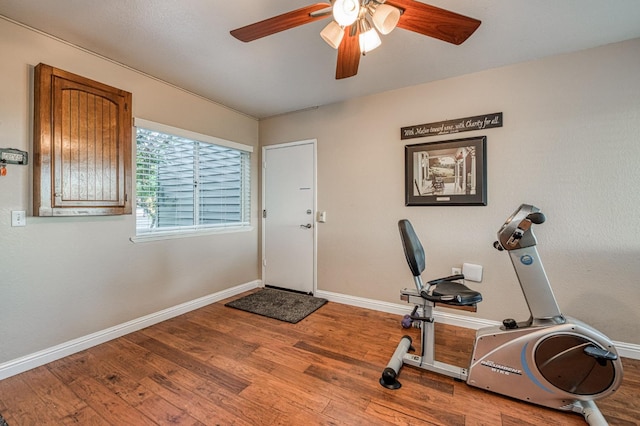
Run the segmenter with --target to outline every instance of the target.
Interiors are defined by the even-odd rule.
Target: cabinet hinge
[[[262,216],[264,218],[268,217],[267,216],[267,213],[266,208],[264,211],[263,209]]]

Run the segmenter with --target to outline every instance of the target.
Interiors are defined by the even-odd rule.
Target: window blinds
[[[244,150],[195,140],[180,136],[138,126],[137,132],[136,191],[137,189],[136,232],[137,236],[152,233],[172,233],[196,230],[204,228],[250,226],[250,153]]]

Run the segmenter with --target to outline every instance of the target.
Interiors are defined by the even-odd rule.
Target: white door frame
[[[270,149],[285,148],[299,145],[312,144],[313,148],[313,215],[312,219],[314,227],[312,227],[313,235],[313,294],[315,295],[317,291],[317,196],[317,139],[308,139],[299,141],[265,146],[262,148],[261,167],[262,172],[261,195],[261,207],[260,211],[261,223],[261,279],[264,286],[265,282],[266,263],[265,258],[265,220],[263,212],[266,208],[265,198],[266,190],[266,176],[265,165],[266,151]]]

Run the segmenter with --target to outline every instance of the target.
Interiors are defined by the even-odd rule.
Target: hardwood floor
[[[377,381],[402,335],[412,334],[418,342],[418,329],[401,329],[398,316],[330,302],[298,324],[289,324],[226,307],[222,301],[7,379],[0,381],[0,412],[11,426],[80,424],[85,425],[356,425],[585,425],[581,415],[556,411],[502,397],[441,376],[405,366],[400,375],[401,389],[393,391],[382,388]],[[625,377],[622,387],[612,396],[597,403],[611,425],[632,425],[640,423],[640,361],[624,359]],[[438,324],[436,358],[463,366],[469,357],[474,331]]]

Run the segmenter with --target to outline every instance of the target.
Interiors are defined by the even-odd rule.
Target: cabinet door
[[[34,129],[34,216],[110,215],[130,214],[132,210],[129,194],[131,185],[131,94],[123,91],[40,63],[35,69],[34,88],[35,100]]]

